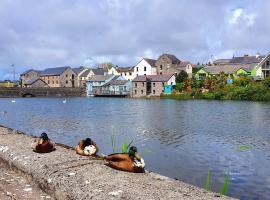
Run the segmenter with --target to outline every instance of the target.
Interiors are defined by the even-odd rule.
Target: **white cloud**
[[[243,9],[242,8],[238,8],[238,9],[233,10],[231,15],[229,19],[229,23],[232,24],[236,24],[238,19],[240,18],[243,13]]]

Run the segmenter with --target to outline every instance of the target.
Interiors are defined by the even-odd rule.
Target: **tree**
[[[184,71],[183,70],[177,75],[176,80],[177,83],[182,83],[186,81],[188,77],[188,74]]]

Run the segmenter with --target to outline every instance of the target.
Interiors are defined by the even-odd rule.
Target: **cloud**
[[[83,0],[50,0],[44,1],[26,0],[0,1],[0,29],[5,31],[0,31],[0,79],[10,76],[10,65],[14,63],[18,74],[29,68],[42,69],[46,67],[52,67],[68,65],[75,66],[85,65],[92,66],[99,62],[108,61],[123,66],[135,65],[141,57],[148,57],[157,58],[161,53],[165,52],[174,54],[182,60],[189,60],[195,63],[200,62],[206,62],[212,57],[216,57],[258,52],[267,53],[269,44],[270,24],[268,18],[268,10],[270,2],[265,0],[258,0],[255,4],[252,0],[240,1],[230,0],[226,1],[208,0],[150,0],[146,1],[140,0],[95,0],[91,1]]]

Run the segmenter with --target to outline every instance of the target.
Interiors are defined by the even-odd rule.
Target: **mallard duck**
[[[142,173],[144,172],[145,164],[144,160],[143,160],[139,154],[138,155],[137,148],[134,146],[130,147],[130,148],[128,153],[121,153],[113,154],[104,157],[104,160],[108,162],[108,163],[105,164],[115,169],[123,171],[138,173]]]
[[[97,155],[99,149],[95,142],[90,139],[91,138],[86,138],[85,140],[81,140],[78,145],[77,145],[75,149],[77,154],[85,156],[96,156],[96,153]]]
[[[47,153],[51,152],[55,150],[55,146],[54,142],[49,139],[47,134],[46,133],[42,133],[41,135],[33,145],[32,147],[35,152],[40,153]]]

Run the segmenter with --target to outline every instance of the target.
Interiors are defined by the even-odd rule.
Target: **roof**
[[[95,75],[104,75],[107,71],[108,73],[108,70],[103,68],[93,68],[92,71],[94,74]]]
[[[127,67],[119,67],[115,69],[120,73],[123,72],[130,72],[134,70],[134,66],[129,67],[131,66]]]
[[[157,60],[147,58],[143,58],[150,66],[155,67],[155,63]]]
[[[169,54],[162,54],[160,57],[165,55],[166,56],[171,60],[172,60],[172,62],[176,64],[180,62],[180,61],[175,55]]]
[[[113,76],[115,75],[110,74],[108,75],[94,75],[90,77],[89,81],[94,82],[106,81],[107,80]]]
[[[76,68],[72,68],[73,71],[77,74],[81,73],[81,72],[87,68],[84,67],[80,67]]]
[[[225,64],[230,62],[232,60],[230,59],[218,59],[212,62],[215,64]]]
[[[45,83],[47,84],[47,83],[43,81],[43,80],[38,77],[34,77],[36,78],[29,79],[25,84],[27,85],[31,85],[37,81],[40,80]]]
[[[87,69],[87,70],[83,72],[80,76],[81,77],[87,77],[91,70],[89,69]]]
[[[30,69],[28,70],[27,70],[21,74],[20,75],[22,76],[32,71],[39,73],[41,71],[38,70]]]
[[[133,78],[133,82],[146,82],[144,81],[149,80],[153,82],[165,82],[169,80],[174,74],[165,74],[163,75],[155,75],[137,76],[134,80]]]
[[[211,74],[220,74],[220,72],[224,72],[226,74],[231,74],[236,73],[239,69],[243,69],[248,72],[251,72],[254,67],[257,64],[243,64],[239,65],[228,65],[212,66],[207,66],[204,68],[206,72],[210,73]]]
[[[114,80],[108,83],[111,85],[124,85],[129,81],[127,80]]]
[[[63,72],[69,68],[72,69],[68,66],[66,66],[64,67],[48,68],[42,71],[39,72],[40,76],[56,75],[61,75]]]
[[[232,64],[247,64],[258,63],[266,56],[245,56],[241,57],[233,57],[230,61],[229,63]]]

